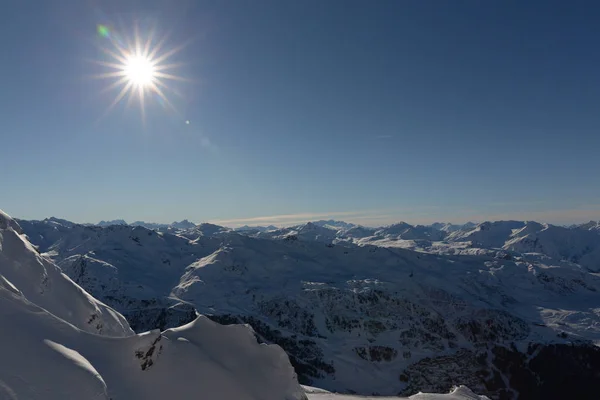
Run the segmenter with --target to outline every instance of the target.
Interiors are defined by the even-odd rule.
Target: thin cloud
[[[211,223],[226,225],[241,225],[245,224],[260,225],[279,225],[299,222],[303,222],[321,218],[340,217],[358,215],[365,213],[363,212],[330,212],[328,213],[307,213],[289,214],[266,216],[219,220],[212,220]]]
[[[302,213],[230,219],[212,220],[210,222],[217,224],[229,226],[254,225],[265,225],[286,226],[321,219],[342,219],[348,222],[364,225],[375,226],[387,225],[402,220],[400,217],[404,217],[415,220],[426,215],[432,210],[438,209],[438,206],[422,206],[411,210],[387,209],[382,209],[355,211],[312,213]]]
[[[600,205],[589,205],[579,208],[536,211],[495,212],[483,213],[473,209],[452,209],[435,206],[423,206],[406,209],[369,210],[340,212],[308,213],[287,214],[231,219],[211,220],[212,223],[234,227],[245,225],[263,225],[288,226],[320,219],[342,219],[347,222],[374,227],[388,225],[402,221],[412,224],[429,224],[437,222],[464,223],[470,221],[474,222],[508,220],[526,220],[559,224],[570,224],[600,219]]]

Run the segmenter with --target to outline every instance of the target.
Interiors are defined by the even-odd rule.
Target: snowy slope
[[[126,336],[133,333],[123,316],[92,297],[65,275],[61,271],[55,264],[40,255],[30,243],[26,240],[18,223],[0,210],[0,275],[17,287],[27,298],[55,315],[85,331],[113,336]]]
[[[467,224],[461,228],[444,231],[447,227],[443,224],[434,224],[428,227],[418,226],[401,223],[380,229],[371,235],[354,235],[351,230],[338,238],[362,245],[374,245],[384,247],[401,248],[436,254],[467,255],[492,255],[501,250],[507,251],[507,255],[519,256],[529,258],[530,253],[542,254],[550,258],[553,263],[570,262],[578,264],[592,271],[600,271],[600,238],[592,223],[569,228],[528,221],[498,221],[494,222],[486,222],[473,226]]]
[[[355,226],[343,232],[343,233],[342,237],[351,239],[356,238],[358,239],[373,236],[377,230],[375,228],[371,228],[360,226]]]
[[[577,228],[587,230],[595,231],[599,233],[600,233],[600,221],[590,221],[590,222],[576,226]]]
[[[348,223],[344,221],[330,220],[319,220],[317,221],[311,222],[315,225],[328,228],[336,231],[341,230],[347,230],[352,228],[356,226],[356,225],[352,223]]]
[[[565,260],[579,264],[593,271],[600,271],[600,236],[591,230],[573,229],[545,224],[541,224],[529,222],[522,228],[512,233],[510,237],[505,243],[503,249],[526,253],[541,253],[558,260]]]
[[[429,240],[436,241],[441,240],[446,236],[445,232],[432,227],[420,225],[414,226],[401,221],[400,223],[385,227],[375,232],[375,236],[383,237],[389,239],[420,240]]]
[[[201,223],[201,224],[185,229],[181,230],[177,233],[181,236],[189,239],[194,240],[200,237],[205,237],[210,236],[217,235],[222,233],[231,231],[231,229],[222,226],[209,223]]]
[[[196,227],[196,224],[195,224],[191,222],[186,219],[183,220],[178,222],[176,221],[170,224],[170,226],[176,229],[190,229]]]
[[[485,396],[480,396],[473,393],[470,389],[465,386],[455,387],[449,394],[440,394],[420,393],[407,397],[383,397],[379,396],[375,397],[370,397],[346,395],[335,394],[315,388],[309,387],[305,387],[307,394],[309,400],[391,400],[395,399],[436,400],[489,400],[489,398]]]
[[[335,241],[338,236],[338,229],[329,228],[326,224],[320,225],[309,221],[308,223],[300,225],[272,230],[255,232],[247,231],[243,231],[238,233],[257,238],[292,241],[294,240],[309,241],[313,241],[330,244]]]
[[[272,225],[266,226],[251,226],[245,225],[234,229],[234,231],[239,232],[250,232],[255,233],[265,231],[274,230],[278,229],[277,227]]]
[[[477,224],[475,224],[470,222],[465,224],[456,224],[440,222],[437,222],[430,225],[431,228],[439,230],[444,232],[449,233],[462,229],[467,229],[471,228]]]
[[[115,400],[188,399],[207,398],[229,400],[289,400],[305,398],[302,388],[297,384],[294,372],[284,352],[279,347],[259,345],[250,330],[243,326],[221,326],[201,316],[189,325],[163,332],[155,331],[123,338],[108,338],[87,333],[67,323],[27,300],[19,290],[3,277],[0,281],[0,320],[4,322],[0,331],[0,399],[78,399]]]
[[[450,233],[446,238],[447,241],[471,241],[476,247],[491,248],[500,248],[503,246],[515,229],[522,229],[527,223],[520,221],[496,221],[494,222],[484,222],[472,228],[464,228]]]

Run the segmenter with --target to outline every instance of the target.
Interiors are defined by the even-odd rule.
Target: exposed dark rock
[[[372,346],[364,347],[360,346],[353,349],[358,356],[367,361],[379,362],[386,361],[391,361],[397,357],[398,353],[396,349],[385,346]]]
[[[291,363],[294,367],[300,384],[311,384],[313,378],[318,378],[335,373],[335,369],[333,365],[324,361],[322,351],[314,341],[306,339],[301,339],[294,335],[287,336],[279,330],[273,328],[268,324],[256,318],[249,316],[217,315],[206,315],[211,319],[216,322],[223,324],[247,323],[253,328],[257,335],[259,342],[273,343],[282,347],[288,355]]]
[[[514,345],[493,347],[475,352],[463,349],[451,355],[423,359],[410,366],[399,375],[399,380],[408,384],[401,395],[410,395],[419,391],[446,392],[458,384],[465,384],[476,392],[486,395],[492,399],[506,400],[521,399],[533,400],[538,399],[597,399],[600,386],[600,349],[592,345],[547,344],[530,344],[527,353],[519,352]]]

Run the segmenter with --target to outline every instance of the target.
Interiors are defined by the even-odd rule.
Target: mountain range
[[[323,387],[331,391],[367,395],[412,395],[420,391],[445,393],[462,384],[493,399],[572,397],[586,399],[600,383],[596,372],[600,366],[600,231],[588,224],[568,228],[527,221],[501,221],[459,226],[440,223],[427,226],[399,223],[374,229],[336,221],[318,221],[285,228],[266,227],[235,230],[210,224],[153,228],[120,224],[104,226],[82,225],[54,218],[39,221],[11,220],[21,228],[23,240],[34,243],[37,257],[59,268],[92,296],[124,316],[135,332],[168,331],[197,320],[197,312],[221,324],[249,324],[260,342],[276,344],[284,348],[301,384]]]

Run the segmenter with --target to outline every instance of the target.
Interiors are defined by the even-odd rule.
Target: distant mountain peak
[[[326,227],[332,229],[349,229],[357,225],[354,224],[343,221],[340,221],[331,219],[329,220],[324,220],[312,221],[311,223],[316,225],[319,226]]]
[[[113,220],[105,221],[103,220],[96,224],[96,225],[101,226],[121,225],[128,225],[126,221],[122,219],[117,219]]]
[[[193,228],[197,225],[191,222],[186,219],[185,219],[179,222],[176,221],[170,224],[171,227],[178,229],[188,229]]]

